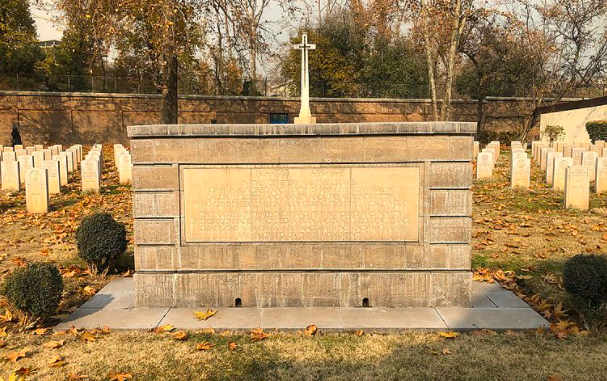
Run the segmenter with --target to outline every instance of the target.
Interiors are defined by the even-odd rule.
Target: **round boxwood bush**
[[[78,251],[81,258],[86,262],[93,273],[101,271],[105,273],[109,270],[119,256],[124,253],[127,247],[126,230],[124,225],[114,220],[110,214],[106,213],[98,213],[87,216],[83,219],[76,233]]]
[[[27,325],[37,324],[55,313],[60,302],[63,290],[63,280],[61,275],[56,266],[50,263],[32,263],[24,267],[17,269],[7,276],[2,287],[2,293],[6,298],[8,303],[19,315],[20,324]]]
[[[578,302],[581,302],[591,308],[596,308],[602,306],[607,300],[607,257],[600,255],[582,255],[581,254],[573,257],[565,263],[563,273],[563,283],[565,290],[575,297],[579,298]]]

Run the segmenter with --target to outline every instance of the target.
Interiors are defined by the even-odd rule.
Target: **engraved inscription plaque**
[[[420,235],[418,226],[420,174],[419,167],[309,167],[287,166],[265,167],[233,167],[217,168],[183,168],[184,226],[185,242],[256,242],[389,241],[417,241]]]

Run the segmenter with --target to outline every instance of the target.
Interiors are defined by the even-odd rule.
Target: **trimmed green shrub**
[[[597,308],[602,306],[607,300],[607,257],[600,255],[582,255],[580,254],[573,257],[565,263],[563,273],[563,284],[566,291],[577,298],[590,308]]]
[[[56,266],[50,263],[32,263],[24,267],[17,269],[7,276],[1,290],[7,301],[12,308],[19,316],[20,325],[28,326],[42,322],[44,319],[55,314],[61,298],[63,290],[63,280],[61,275]]]
[[[111,268],[118,257],[125,252],[127,247],[126,230],[124,225],[114,220],[110,214],[106,213],[97,213],[85,217],[82,221],[76,233],[78,251],[81,258],[86,262],[93,273],[101,272],[106,273]]]
[[[591,140],[594,144],[598,140],[607,140],[607,121],[591,121],[586,123],[586,129]]]

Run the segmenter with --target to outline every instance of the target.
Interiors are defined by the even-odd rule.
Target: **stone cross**
[[[316,118],[311,116],[309,101],[309,82],[308,59],[308,50],[316,50],[316,44],[308,44],[307,33],[302,33],[302,40],[301,44],[295,45],[293,49],[302,50],[301,65],[301,105],[299,117],[295,117],[294,124],[316,124]]]

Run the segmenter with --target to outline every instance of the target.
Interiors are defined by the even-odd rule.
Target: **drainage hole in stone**
[[[363,298],[362,305],[364,307],[370,307],[369,298]]]
[[[241,298],[236,298],[235,301],[235,307],[242,307],[242,302]]]

